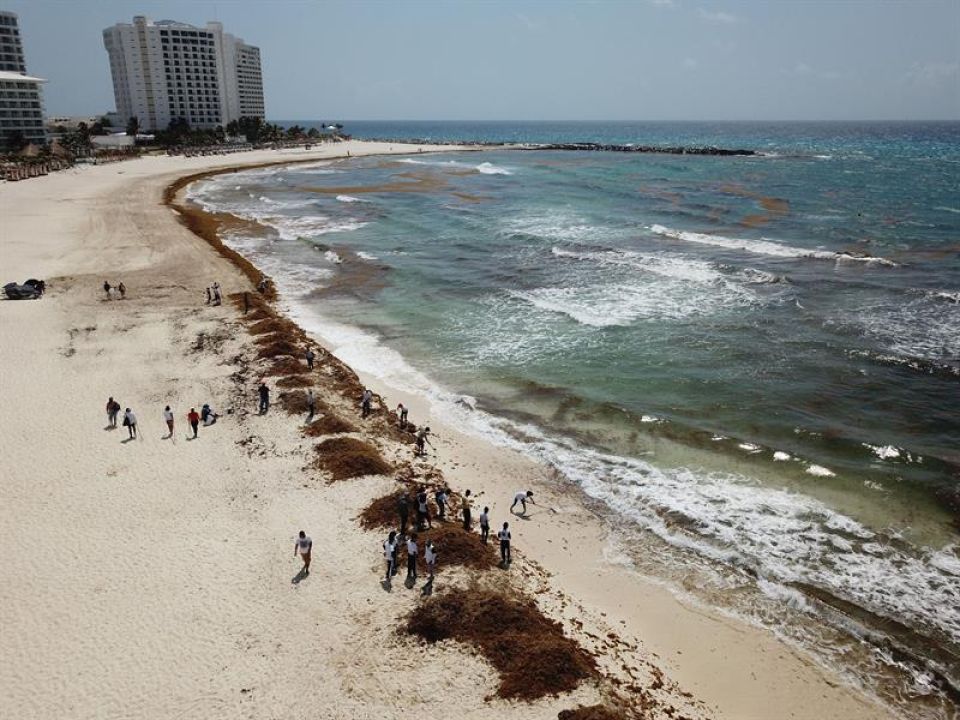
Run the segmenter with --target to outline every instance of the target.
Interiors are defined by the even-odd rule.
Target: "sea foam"
[[[763,255],[786,258],[810,258],[840,261],[852,261],[872,263],[893,267],[897,263],[878,257],[854,255],[847,253],[815,249],[800,248],[764,239],[733,238],[720,235],[713,235],[672,229],[655,223],[649,229],[653,233],[685,242],[708,245]]]

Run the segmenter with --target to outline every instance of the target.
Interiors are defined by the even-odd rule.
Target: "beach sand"
[[[0,304],[0,372],[5,403],[0,441],[4,467],[0,508],[0,618],[4,628],[0,716],[14,718],[397,718],[414,713],[421,718],[556,718],[558,711],[601,701],[612,688],[628,698],[632,682],[655,700],[649,717],[872,719],[887,717],[889,712],[765,631],[696,605],[604,558],[611,536],[601,513],[539,466],[430,417],[437,454],[412,466],[421,472],[436,464],[454,490],[473,490],[475,519],[484,504],[491,506],[494,527],[510,518],[516,556],[509,571],[491,570],[485,584],[527,594],[583,646],[596,652],[603,677],[570,693],[529,703],[496,698],[497,674],[476,652],[450,641],[428,646],[398,631],[404,615],[421,602],[421,582],[411,591],[396,580],[389,594],[380,586],[382,533],[361,530],[355,518],[371,500],[396,488],[393,478],[380,476],[330,483],[312,464],[316,440],[302,437],[299,418],[275,410],[258,417],[254,389],[264,366],[253,361],[255,347],[233,304],[205,306],[204,288],[218,280],[226,294],[252,289],[248,276],[187,229],[163,201],[164,189],[180,177],[221,167],[418,149],[355,141],[317,148],[194,158],[155,157],[64,172],[0,187],[0,264],[8,281],[45,277],[49,293],[41,300]],[[357,414],[346,417],[393,462],[411,458],[411,447],[391,439],[374,420],[361,422]],[[125,443],[126,429],[107,430],[103,406],[109,395],[137,413],[142,439]],[[313,572],[298,584],[293,539],[302,528],[314,539]],[[225,416],[187,441],[185,414],[208,401]],[[392,405],[407,403],[417,423],[428,402],[363,378]],[[508,517],[513,492],[532,488],[543,508],[532,507],[528,521]],[[467,583],[466,570],[443,567],[433,591]],[[106,300],[102,281],[126,283],[126,300]],[[170,440],[160,414],[170,404],[178,427]],[[324,398],[344,409],[343,398]]]

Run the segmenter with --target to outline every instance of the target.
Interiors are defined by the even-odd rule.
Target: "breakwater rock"
[[[667,146],[668,147],[630,144],[610,144],[587,142],[583,143],[556,143],[532,145],[525,145],[521,149],[532,150],[592,151],[636,153],[648,153],[686,155],[734,156],[754,156],[760,154],[756,151],[745,149],[731,149],[708,146],[702,147]]]

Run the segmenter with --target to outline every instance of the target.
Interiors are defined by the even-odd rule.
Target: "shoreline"
[[[597,545],[607,545],[609,539],[617,534],[612,524],[616,513],[602,501],[590,496],[574,482],[562,476],[552,475],[548,478],[546,468],[512,450],[506,449],[467,430],[463,431],[451,425],[449,421],[429,419],[432,428],[440,427],[444,438],[457,438],[445,444],[480,443],[490,453],[506,452],[517,456],[517,462],[514,466],[529,475],[537,476],[534,482],[543,495],[552,491],[586,509],[598,526],[594,539]],[[182,215],[198,219],[197,225],[205,225],[205,232],[216,232],[212,222],[215,216],[184,197],[184,192],[194,182],[226,172],[216,171],[178,184],[169,195],[169,203]],[[407,407],[434,406],[433,400],[419,393],[394,386],[387,380],[360,372],[360,377],[365,385],[374,389],[379,396],[387,397],[388,392],[392,400],[400,399]],[[830,672],[810,650],[788,644],[793,652],[810,656],[821,672]],[[762,633],[770,631],[736,615],[724,615],[723,619],[746,624],[752,629]],[[692,605],[695,611],[719,612],[689,595],[686,601]],[[319,342],[329,352],[335,352],[321,331],[312,333],[307,329],[307,334]],[[278,292],[274,299],[283,315],[290,317],[290,309]],[[494,146],[470,146],[473,151],[492,149],[521,149],[498,144]],[[676,602],[683,603],[676,595],[677,588],[670,588],[669,584],[664,586]],[[456,463],[449,466],[441,463],[448,475],[456,475]],[[303,329],[304,319],[294,314],[292,319]],[[655,582],[645,577],[644,582]],[[244,262],[251,262],[241,255]],[[544,149],[556,149],[551,146]],[[855,688],[859,693],[863,689]]]
[[[162,583],[149,588],[187,619],[171,617],[155,628],[150,622],[139,631],[155,641],[176,636],[167,626],[182,623],[183,645],[195,648],[190,633],[205,625],[195,618],[203,618],[217,628],[224,614],[256,618],[258,632],[251,636],[244,623],[223,634],[200,633],[215,652],[216,663],[231,669],[223,675],[234,680],[239,666],[260,677],[268,671],[275,685],[296,692],[297,678],[280,680],[278,672],[290,673],[291,662],[332,662],[309,679],[327,689],[326,698],[342,693],[347,707],[331,712],[330,716],[357,717],[350,710],[379,708],[378,716],[397,716],[414,708],[425,710],[428,717],[444,717],[451,709],[422,696],[412,705],[387,704],[378,663],[386,661],[407,669],[410,665],[410,645],[386,640],[382,619],[398,608],[408,607],[415,596],[398,590],[385,599],[380,589],[368,590],[375,578],[374,563],[379,567],[376,536],[361,532],[337,508],[352,510],[367,503],[387,486],[382,479],[371,478],[320,487],[302,472],[303,451],[289,420],[271,415],[259,421],[238,409],[252,404],[245,385],[238,388],[230,385],[230,352],[249,352],[249,337],[231,332],[240,327],[237,313],[227,305],[214,309],[195,308],[201,294],[203,277],[220,277],[226,294],[249,289],[250,273],[227,263],[221,250],[211,254],[208,237],[199,241],[188,226],[171,223],[170,210],[153,199],[202,164],[196,160],[213,161],[217,158],[200,158],[185,162],[164,162],[160,172],[145,172],[131,181],[116,178],[117,168],[84,173],[102,181],[98,187],[86,187],[72,203],[60,203],[59,215],[43,216],[42,211],[57,204],[59,196],[45,197],[51,185],[64,192],[73,178],[39,178],[32,187],[17,186],[19,205],[4,211],[12,220],[11,235],[31,233],[41,240],[33,245],[22,244],[14,270],[41,267],[31,275],[60,277],[42,303],[25,305],[10,329],[46,350],[42,363],[21,368],[25,387],[12,388],[12,405],[28,404],[32,387],[45,381],[52,402],[65,397],[85,408],[91,401],[80,384],[85,376],[98,372],[99,382],[87,384],[97,392],[117,374],[96,358],[104,352],[134,359],[132,363],[121,362],[121,383],[130,395],[156,396],[157,386],[175,394],[201,370],[210,388],[217,388],[236,410],[237,426],[234,430],[229,416],[215,432],[231,433],[236,441],[214,449],[212,457],[201,455],[189,443],[184,451],[193,456],[182,460],[180,452],[151,455],[148,466],[116,470],[120,477],[131,473],[136,482],[125,490],[104,482],[103,467],[123,462],[113,458],[114,446],[93,448],[93,458],[85,448],[88,433],[81,428],[68,428],[64,438],[53,439],[52,457],[63,459],[71,449],[78,455],[69,472],[49,471],[47,495],[74,499],[74,503],[37,503],[33,477],[25,472],[37,445],[34,434],[45,435],[33,419],[25,419],[5,433],[4,445],[17,469],[14,497],[1,521],[21,553],[36,539],[24,523],[53,513],[57,524],[84,533],[83,549],[99,563],[115,554],[112,544],[91,541],[88,535],[112,539],[111,525],[131,530],[147,523],[154,534],[168,532],[153,516],[174,501],[184,517],[177,533],[166,538],[173,551],[193,537],[205,537],[211,522],[249,540],[281,527],[291,531],[290,517],[300,518],[306,526],[335,528],[335,537],[349,552],[342,568],[350,588],[339,591],[309,581],[295,588],[294,606],[310,620],[307,624],[295,622],[298,632],[320,632],[321,644],[330,647],[330,656],[306,654],[297,642],[297,634],[284,633],[283,651],[277,648],[266,653],[267,660],[250,664],[217,643],[233,644],[239,637],[258,644],[289,620],[290,590],[285,578],[276,578],[274,547],[253,550],[256,565],[240,578],[255,581],[256,586],[233,580],[226,589],[218,589],[177,561],[178,551],[156,555],[153,546],[133,541],[140,561],[167,563],[188,576],[201,590],[200,603],[185,602]],[[456,432],[454,428],[442,428],[440,448],[444,454],[456,450],[437,464],[453,487],[471,487],[487,494],[482,497],[501,498],[495,518],[505,514],[503,504],[520,485],[541,484],[550,504],[560,505],[561,513],[518,524],[517,546],[524,557],[516,565],[529,565],[529,574],[521,581],[531,587],[542,588],[548,615],[562,618],[569,629],[577,627],[569,621],[576,619],[595,631],[613,627],[631,648],[642,648],[629,660],[638,666],[657,658],[657,664],[680,692],[689,692],[708,706],[707,715],[718,717],[761,717],[773,707],[798,717],[849,717],[876,718],[888,712],[836,680],[766,632],[688,606],[666,591],[601,561],[607,537],[605,529],[589,509],[553,488],[543,468]],[[107,617],[102,626],[68,623],[41,612],[40,635],[53,632],[53,644],[23,642],[21,633],[39,629],[29,599],[13,594],[2,597],[2,609],[22,621],[13,640],[13,665],[23,665],[0,676],[0,685],[21,717],[41,716],[33,696],[26,696],[18,682],[48,661],[58,635],[67,646],[67,659],[53,664],[74,667],[64,686],[75,689],[88,682],[97,690],[96,679],[80,668],[93,658],[103,667],[124,648],[127,640],[110,632],[101,652],[89,644],[92,627],[111,627]],[[452,690],[462,696],[467,717],[492,709],[518,717],[547,717],[581,700],[596,699],[588,692],[532,705],[496,702],[491,706],[472,707],[483,687],[476,686],[487,671],[468,653],[446,646],[415,662],[413,672],[436,689]],[[102,305],[94,279],[111,263],[127,268],[131,277],[163,277],[145,305],[133,291],[125,304]],[[173,683],[169,669],[179,664],[136,666],[136,677],[145,669],[162,688],[177,687],[171,696],[182,702],[194,702],[205,695],[186,678]],[[219,341],[225,349],[209,359],[203,355],[180,356],[186,339],[193,341],[199,331],[209,338],[226,327],[232,331]],[[52,584],[57,571],[42,564],[31,585],[40,584],[40,596],[52,599],[62,596],[63,589]],[[71,604],[93,609],[98,593],[78,575],[70,592]],[[189,705],[204,714],[231,717],[239,707],[235,688],[223,704]],[[240,700],[265,703],[262,708],[291,708],[289,697],[275,688],[265,697],[260,683],[255,697]],[[105,590],[107,600],[117,599],[125,608],[143,601],[143,589],[138,586],[127,591]],[[236,564],[235,551],[225,539],[215,544],[201,543],[218,560]],[[211,489],[192,481],[198,462],[224,481]],[[204,614],[209,594],[228,593],[233,604],[220,605],[215,619]],[[86,493],[101,497],[111,513],[101,521],[97,518],[96,503],[76,503]],[[345,609],[347,617],[336,617],[337,627],[330,627],[331,618],[313,616],[327,605]],[[242,595],[250,593],[260,600],[254,605],[284,611],[263,617],[257,607],[246,607]],[[11,550],[6,566],[14,573],[27,571],[23,559]],[[190,657],[183,659],[188,667],[213,671],[213,664]],[[239,164],[202,169],[194,175],[250,168]],[[144,708],[169,708],[156,693],[149,693]],[[16,356],[15,343],[7,343],[2,358],[8,368]],[[97,695],[84,692],[71,702],[91,707]],[[105,323],[102,318],[106,311],[123,311],[129,316]],[[103,493],[134,493],[122,499],[142,502],[119,503]],[[98,320],[93,330],[84,330],[81,319],[85,314]],[[97,573],[106,573],[103,588],[111,588],[115,579],[106,566]],[[275,487],[272,475],[270,468],[290,484]],[[85,554],[71,553],[76,565],[90,562]],[[125,187],[128,206],[122,206],[116,192]],[[117,666],[117,675],[130,683],[130,673]],[[227,696],[218,679],[213,697]],[[92,413],[84,409],[84,417],[99,415],[94,396]],[[120,613],[117,624],[129,629],[125,614]],[[355,602],[350,596],[358,591],[367,604]],[[74,504],[83,504],[83,513],[73,516]],[[203,563],[200,556],[187,552],[190,561]],[[339,158],[328,156],[301,160],[307,162]],[[456,675],[463,671],[468,681],[458,683]],[[524,479],[491,480],[490,475]],[[533,571],[539,565],[547,569],[542,575]],[[390,392],[390,405],[401,395]],[[71,344],[64,350],[61,344],[66,336]],[[61,690],[53,699],[66,701]],[[157,356],[146,356],[141,346]],[[386,694],[395,687],[388,682]],[[131,290],[139,286],[131,280]],[[82,364],[78,374],[73,367]]]

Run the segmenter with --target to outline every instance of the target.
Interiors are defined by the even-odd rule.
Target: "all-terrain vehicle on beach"
[[[5,294],[7,298],[12,300],[31,299],[39,299],[43,295],[45,288],[45,282],[40,280],[33,279],[29,279],[21,285],[15,282],[8,283],[3,288]]]

